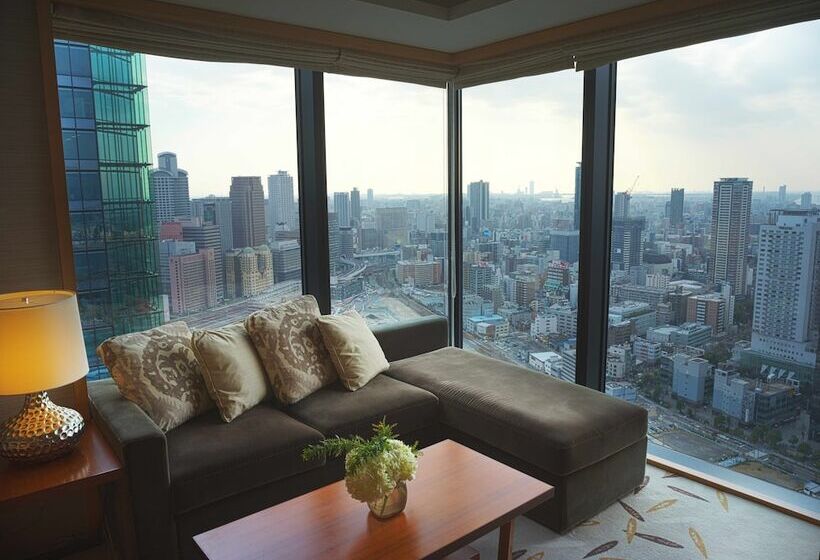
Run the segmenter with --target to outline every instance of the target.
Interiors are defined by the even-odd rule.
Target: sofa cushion
[[[191,333],[187,325],[182,321],[165,324],[147,331],[128,333],[110,338],[101,343],[97,349],[97,354],[108,368],[122,395],[139,406],[161,430],[168,431],[214,407],[206,387],[199,364],[191,347]]]
[[[372,425],[385,417],[388,423],[397,424],[396,430],[400,435],[407,434],[434,424],[437,420],[438,408],[438,399],[429,392],[381,374],[375,377],[368,384],[354,392],[349,391],[339,381],[320,390],[299,402],[287,408],[288,413],[327,436],[339,435],[343,436],[356,435],[367,437],[372,434]]]
[[[341,383],[349,390],[354,391],[366,385],[371,379],[389,368],[389,364],[378,341],[358,311],[351,310],[341,314],[322,316],[317,321],[324,342],[334,364]]]
[[[644,409],[593,390],[465,350],[450,347],[392,363],[387,375],[425,389],[436,395],[441,403],[441,422],[554,474],[566,475],[595,463],[646,437],[647,413]]]
[[[257,311],[246,318],[244,325],[256,348],[269,378],[275,395],[283,403],[290,404],[298,401],[337,379],[335,367],[325,346],[317,324],[320,312],[316,298],[310,294]]]
[[[263,366],[253,344],[242,323],[236,323],[212,330],[197,330],[192,333],[191,346],[200,365],[208,391],[215,403],[224,421],[229,422],[264,400],[269,394],[268,380]]]
[[[173,508],[179,513],[312,469],[323,464],[322,461],[303,462],[300,451],[307,445],[321,440],[322,434],[278,410],[271,403],[263,403],[249,410],[229,423],[223,421],[216,410],[198,417],[167,433],[167,441]]]

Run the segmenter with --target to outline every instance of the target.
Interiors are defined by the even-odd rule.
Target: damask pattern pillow
[[[245,320],[245,327],[257,350],[264,366],[276,397],[285,404],[295,403],[335,380],[337,376],[334,365],[324,344],[317,322],[321,312],[313,295],[306,295],[286,303],[266,308],[252,314]]]
[[[212,408],[214,404],[209,396],[200,368],[191,347],[191,333],[185,322],[173,322],[150,330],[111,337],[97,347],[97,353],[109,370],[123,397],[135,403],[165,432]]]

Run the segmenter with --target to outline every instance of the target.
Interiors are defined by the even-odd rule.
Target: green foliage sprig
[[[319,443],[307,446],[302,452],[302,460],[308,461],[330,457],[344,457],[355,449],[356,453],[346,465],[348,474],[355,475],[369,460],[376,459],[389,450],[389,440],[395,439],[394,429],[396,424],[386,424],[386,418],[373,425],[374,436],[367,440],[358,435],[344,438],[337,435],[323,440]],[[414,456],[419,456],[418,441],[409,446]]]

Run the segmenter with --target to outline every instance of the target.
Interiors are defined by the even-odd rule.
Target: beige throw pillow
[[[97,353],[109,370],[122,395],[136,404],[165,432],[214,407],[208,394],[199,365],[191,348],[191,333],[185,322],[175,322],[145,331],[115,336],[104,341],[97,349]]]
[[[313,296],[307,295],[285,303],[263,309],[250,315],[245,322],[245,326],[258,352],[275,394],[280,401],[287,404],[294,403],[336,380],[336,371],[322,340],[316,321],[320,315],[318,304]]]
[[[201,366],[203,375],[209,394],[216,404],[221,416],[226,423],[231,421],[266,398],[268,394],[268,383],[264,369],[253,344],[243,325],[239,323],[213,330],[201,331],[194,331],[192,335],[192,347],[197,360]]]
[[[389,368],[389,364],[378,341],[362,317],[354,309],[339,315],[322,316],[318,320],[319,328],[342,384],[351,391],[361,388],[377,375]]]

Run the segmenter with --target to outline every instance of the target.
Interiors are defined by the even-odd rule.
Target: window
[[[446,97],[442,89],[371,79],[325,75],[325,95],[330,257],[331,261],[331,303],[334,314],[355,308],[372,327],[429,315],[447,315],[446,297],[448,276],[446,169]]]
[[[578,290],[580,166],[582,123],[582,74],[570,71],[465,89],[462,94],[463,114],[463,304],[464,347],[574,382]]]
[[[733,476],[766,492],[782,491],[735,474],[742,473],[791,490],[802,491],[806,483],[817,479],[819,408],[816,394],[820,280],[820,216],[809,192],[820,172],[815,153],[820,122],[817,93],[820,83],[820,67],[806,63],[805,53],[818,51],[820,24],[816,21],[619,62],[607,370],[607,392],[650,408],[650,452],[720,476]]]
[[[253,65],[197,62],[150,56],[91,45],[56,41],[55,46],[68,197],[79,301],[92,377],[108,375],[94,350],[106,337],[155,327],[167,321],[185,320],[192,329],[214,327],[239,321],[257,308],[301,294],[301,257],[297,195],[294,81],[293,70]]]

